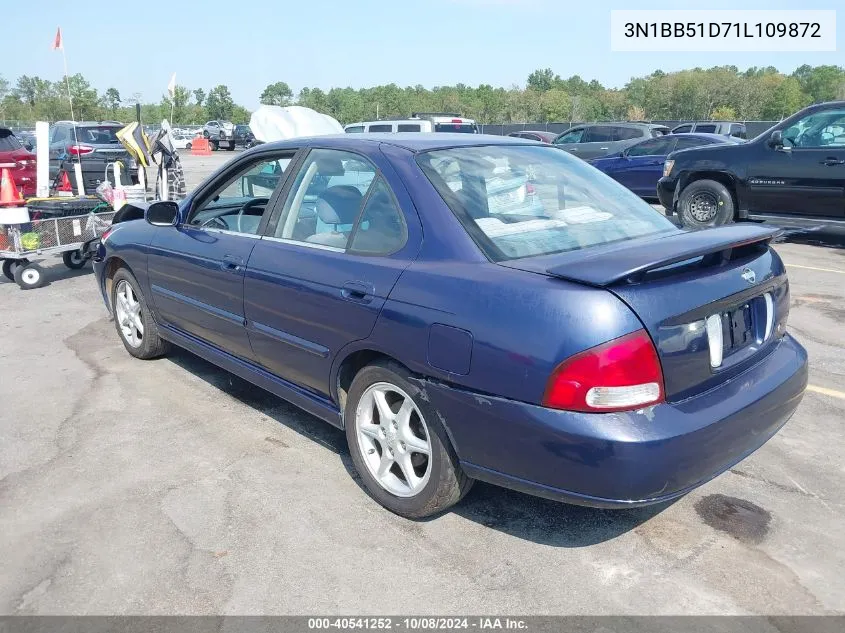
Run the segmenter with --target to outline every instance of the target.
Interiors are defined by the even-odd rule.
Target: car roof
[[[304,146],[313,146],[349,148],[361,143],[388,144],[403,148],[413,152],[427,151],[437,149],[491,145],[544,145],[539,142],[524,138],[479,134],[451,133],[373,133],[364,135],[341,134],[290,139],[260,145],[263,150],[276,147],[283,148]]]

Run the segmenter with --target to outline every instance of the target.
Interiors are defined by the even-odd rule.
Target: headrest
[[[317,199],[316,210],[319,219],[327,224],[353,224],[357,216],[363,195],[356,187],[349,185],[338,185],[327,188]]]

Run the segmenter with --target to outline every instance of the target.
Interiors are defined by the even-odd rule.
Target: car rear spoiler
[[[689,232],[675,233],[655,239],[639,240],[623,243],[610,250],[603,249],[592,255],[583,256],[570,263],[553,265],[545,271],[554,277],[603,288],[618,283],[635,283],[643,278],[647,273],[701,257],[713,256],[713,264],[729,259],[732,251],[755,244],[761,245],[769,242],[780,234],[781,230],[749,224],[734,224],[728,226]]]

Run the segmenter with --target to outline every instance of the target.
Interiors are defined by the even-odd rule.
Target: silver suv
[[[602,157],[621,151],[634,144],[645,139],[661,136],[669,132],[669,128],[662,125],[645,123],[623,122],[605,122],[576,125],[564,132],[553,141],[554,145],[583,159],[589,159]]]
[[[223,147],[230,151],[235,150],[235,127],[233,123],[223,120],[213,120],[207,122],[203,127],[203,136],[210,141],[211,149],[216,150]]]

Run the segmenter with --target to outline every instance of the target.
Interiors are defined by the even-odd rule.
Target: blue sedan
[[[747,457],[782,427],[800,404],[807,380],[807,353],[786,331],[790,294],[784,265],[769,243],[775,232],[757,225],[736,225],[684,233],[633,194],[577,158],[555,148],[522,139],[455,134],[373,134],[299,139],[262,145],[231,160],[181,203],[157,202],[144,209],[125,207],[95,257],[96,279],[126,351],[141,360],[161,356],[172,345],[182,347],[345,430],[352,459],[367,493],[391,511],[413,519],[438,513],[458,502],[476,479],[567,502],[603,507],[627,507],[676,499]]]
[[[629,147],[622,151],[608,156],[588,161],[592,165],[608,175],[644,199],[657,200],[657,182],[663,175],[664,164],[667,156],[674,151],[715,144],[734,144],[745,142],[741,139],[717,134],[703,133],[681,133],[666,135],[646,140]]]

